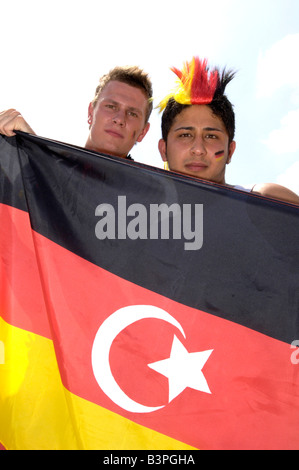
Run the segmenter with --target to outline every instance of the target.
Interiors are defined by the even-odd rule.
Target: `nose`
[[[121,126],[121,127],[125,126],[125,122],[126,122],[125,118],[125,114],[124,110],[118,109],[115,113],[113,118],[113,122],[116,124]]]
[[[191,148],[191,153],[194,155],[202,155],[206,153],[206,151],[203,138],[201,136],[197,136],[193,141]]]

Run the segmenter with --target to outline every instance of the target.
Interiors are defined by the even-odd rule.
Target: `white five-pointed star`
[[[164,376],[168,377],[169,385],[169,402],[179,395],[186,387],[188,387],[207,393],[211,393],[206,380],[202,372],[202,369],[213,350],[208,350],[200,352],[189,353],[176,336],[174,336],[170,357],[166,359],[149,364],[148,366]]]

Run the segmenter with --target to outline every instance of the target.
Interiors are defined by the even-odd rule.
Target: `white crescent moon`
[[[108,317],[102,324],[96,334],[92,349],[92,364],[93,372],[98,384],[105,394],[116,404],[120,407],[130,412],[139,413],[147,413],[155,411],[165,406],[151,407],[145,406],[136,402],[128,397],[119,386],[115,380],[112,374],[109,362],[109,356],[110,348],[116,336],[124,329],[133,323],[140,320],[148,318],[153,318],[163,320],[171,324],[180,330],[185,338],[185,335],[181,325],[168,313],[160,308],[148,305],[135,305],[122,308],[118,310]]]

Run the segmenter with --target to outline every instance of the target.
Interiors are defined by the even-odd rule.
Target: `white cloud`
[[[281,119],[281,125],[279,129],[276,129],[270,132],[268,138],[262,141],[273,153],[278,154],[282,154],[291,153],[299,151],[299,141],[298,137],[299,121],[299,109],[291,111]]]
[[[297,59],[299,47],[299,33],[286,36],[281,40],[273,44],[272,47],[264,52],[260,52],[258,59],[257,74],[257,98],[269,97],[278,89],[286,85],[290,86],[295,89],[299,88],[299,63]]]
[[[299,195],[299,159],[297,162],[293,163],[290,167],[286,169],[284,173],[280,174],[277,178],[277,183],[289,188],[290,189]]]

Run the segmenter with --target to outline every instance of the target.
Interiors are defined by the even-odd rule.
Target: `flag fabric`
[[[297,357],[299,338],[299,207],[114,157],[99,154],[76,147],[19,132],[16,137],[0,139],[0,213],[1,221],[0,244],[0,312],[0,352],[0,447],[7,449],[178,449],[299,449],[299,367]]]

